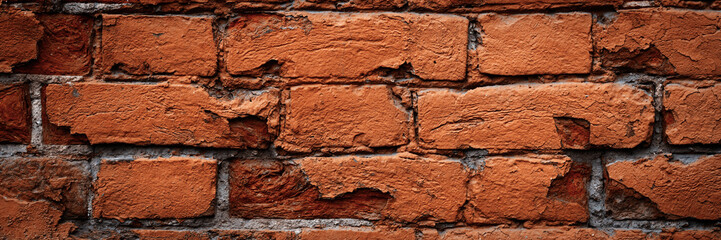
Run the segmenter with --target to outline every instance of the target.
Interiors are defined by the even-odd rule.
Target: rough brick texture
[[[7,73],[11,72],[14,66],[24,63],[36,58],[38,50],[37,43],[43,35],[43,28],[32,12],[13,9],[0,9],[0,32],[5,33],[0,35],[0,45],[4,51],[0,51],[0,73]]]
[[[0,142],[21,143],[30,143],[31,123],[30,118],[29,87],[25,84],[0,84]]]
[[[436,240],[441,239],[721,239],[721,4],[719,0],[161,0],[0,0],[0,239],[261,239],[265,240],[366,239]]]
[[[132,161],[116,161],[104,160],[98,173],[97,180],[94,184],[95,192],[95,197],[93,201],[93,217],[122,219],[135,218],[139,219],[158,218],[187,218],[212,215],[214,208],[213,204],[215,197],[217,164],[215,160],[209,160],[193,158],[175,157],[171,158],[147,159],[136,159]]]
[[[721,154],[702,158],[691,164],[685,164],[678,162],[672,162],[668,157],[660,156],[653,159],[643,159],[632,162],[618,162],[610,164],[607,169],[609,180],[628,188],[647,198],[663,213],[676,217],[686,217],[711,220],[721,218],[721,189],[718,184],[721,180]]]
[[[37,17],[44,29],[44,34],[38,44],[39,48],[37,56],[37,60],[31,61],[27,65],[16,68],[15,72],[54,75],[83,75],[89,72],[91,59],[90,50],[90,38],[93,26],[93,19],[87,16],[75,15],[66,15],[62,14],[52,15],[45,14]]]
[[[721,60],[713,56],[721,56],[721,34],[718,30],[721,26],[721,14],[717,12],[689,11],[675,10],[631,10],[629,11],[621,11],[616,18],[609,23],[600,25],[595,36],[597,49],[601,52],[603,59],[603,65],[611,67],[624,68],[666,75],[678,74],[683,75],[721,75]]]
[[[471,53],[478,58],[478,70],[482,73],[501,75],[567,74],[579,74],[588,73],[591,68],[591,15],[582,13],[544,15],[542,14],[515,15],[481,14],[477,20],[482,32],[478,49]]]
[[[273,126],[277,120],[272,118],[278,102],[277,91],[270,90],[256,95],[249,94],[231,99],[220,99],[213,97],[204,89],[185,85],[133,85],[88,83],[71,85],[50,85],[46,87],[46,111],[50,123],[70,128],[72,134],[84,134],[92,144],[105,143],[126,143],[144,145],[184,145],[210,147],[245,148],[265,148],[270,140]]]
[[[120,71],[132,74],[159,74],[209,76],[215,74],[217,51],[213,36],[212,19],[203,17],[157,16],[139,16],[103,15],[103,23],[101,53],[101,70],[109,74]]]
[[[502,149],[582,149],[592,146],[604,146],[618,148],[631,148],[648,139],[651,133],[651,125],[655,119],[651,96],[644,92],[631,86],[615,84],[566,83],[564,84],[532,85],[521,85],[481,88],[477,88],[463,93],[446,90],[427,90],[419,92],[418,101],[418,132],[421,143],[428,147],[446,149],[471,148]],[[574,130],[580,133],[566,133]]]
[[[297,160],[298,168],[270,161],[248,162],[242,161],[234,162],[231,166],[231,194],[230,199],[231,213],[243,217],[258,217],[281,216],[285,218],[320,218],[324,217],[343,218],[358,218],[376,220],[388,218],[399,221],[408,222],[420,220],[434,220],[450,222],[455,220],[459,209],[464,202],[466,193],[464,185],[469,173],[457,162],[420,158],[412,154],[384,157],[369,157],[309,158]]]
[[[228,30],[228,36],[225,40],[228,71],[232,74],[242,75],[263,73],[263,67],[272,64],[280,65],[280,75],[287,77],[345,77],[352,78],[370,74],[379,69],[397,69],[406,63],[411,65],[413,74],[425,79],[450,80],[461,80],[465,75],[466,51],[468,20],[457,16],[418,14],[397,14],[385,13],[381,14],[305,13],[300,12],[280,15],[270,14],[242,16],[231,23]]]
[[[534,157],[512,158],[494,158],[486,159],[484,169],[470,179],[468,186],[469,202],[464,211],[464,216],[467,221],[475,223],[509,223],[513,220],[541,220],[575,222],[583,222],[587,220],[588,216],[586,204],[586,190],[585,186],[591,169],[575,166],[570,158],[563,156],[536,156]]]
[[[664,110],[665,130],[670,144],[717,144],[721,143],[721,103],[721,84],[718,84],[705,87],[698,87],[670,84],[665,87],[664,102]]]
[[[398,146],[409,142],[411,115],[400,102],[389,87],[376,85],[366,86],[333,86],[311,85],[291,88],[285,100],[285,118],[279,138],[276,142],[277,146],[290,151],[308,152],[316,148],[361,148]]]
[[[0,159],[0,170],[3,174],[0,177],[0,195],[5,197],[28,201],[38,201],[43,200],[54,203],[54,207],[61,211],[64,215],[70,218],[86,218],[88,214],[87,203],[87,198],[90,188],[90,178],[86,164],[83,162],[73,162],[61,159],[53,158],[24,158],[12,159]]]

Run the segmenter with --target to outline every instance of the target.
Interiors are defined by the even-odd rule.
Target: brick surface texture
[[[0,0],[0,239],[262,239],[266,240],[365,239],[607,239],[612,240],[721,239],[721,0],[280,0]]]

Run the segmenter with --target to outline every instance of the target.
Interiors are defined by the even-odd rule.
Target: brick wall
[[[614,239],[721,239],[721,1],[664,0],[646,1],[610,0],[182,0],[3,0],[0,9],[0,239]]]

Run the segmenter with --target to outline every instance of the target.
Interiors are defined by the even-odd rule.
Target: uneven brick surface
[[[36,58],[38,53],[37,42],[43,37],[43,29],[36,17],[36,15],[29,11],[21,11],[16,9],[4,8],[0,10],[0,32],[5,33],[0,35],[0,47],[4,50],[0,52],[0,73],[7,73],[11,72],[13,67]]]
[[[308,152],[318,148],[346,148],[362,150],[371,147],[385,147],[402,145],[409,141],[411,114],[402,106],[390,87],[380,85],[362,86],[333,86],[310,85],[304,86],[292,87],[285,101],[285,121],[276,145],[288,151]]]
[[[465,195],[465,183],[467,179],[467,173],[459,162],[419,158],[413,155],[400,155],[396,156],[363,158],[359,157],[315,158],[306,158],[298,161],[313,186],[317,186],[323,198],[332,198],[364,188],[374,189],[390,194],[392,198],[380,213],[386,216],[401,221],[435,220],[445,222],[451,222],[455,220],[458,210],[463,203]]]
[[[70,233],[76,226],[72,223],[59,223],[62,213],[62,211],[52,206],[51,202],[43,201],[26,201],[0,196],[0,226],[0,238],[9,239],[67,239]]]
[[[357,218],[375,220],[388,218],[399,221],[433,220],[450,222],[455,220],[458,211],[465,199],[465,182],[469,173],[457,162],[421,158],[412,154],[403,154],[398,156],[378,157],[368,157],[308,158],[297,160],[298,167],[293,167],[270,161],[236,161],[231,166],[231,193],[230,197],[231,213],[238,216],[255,218],[260,217],[307,218]]]
[[[613,239],[620,240],[721,239],[721,74],[721,0],[145,0],[0,0],[0,240],[11,239],[304,239]]]
[[[482,14],[477,18],[482,34],[478,49],[469,54],[478,58],[478,70],[482,73],[498,75],[568,74],[579,74],[588,73],[591,68],[591,54],[592,48],[590,31],[592,20],[590,14],[582,13],[571,13],[567,14],[532,14],[514,15]]]
[[[325,239],[332,240],[355,239],[411,239],[415,237],[415,232],[411,229],[375,229],[371,230],[367,229],[361,229],[357,230],[304,230],[299,235],[300,239]]]
[[[429,90],[418,92],[418,133],[421,143],[427,147],[445,149],[470,148],[501,149],[582,149],[594,146],[605,146],[615,148],[631,148],[648,139],[654,119],[654,111],[651,97],[646,93],[630,86],[615,84],[565,83],[566,84],[522,85],[477,88],[463,93],[446,90]]]
[[[104,160],[101,164],[97,179],[94,183],[95,195],[93,202],[93,217],[100,218],[113,218],[121,220],[132,218],[142,219],[155,218],[189,218],[212,215],[214,208],[213,204],[215,197],[217,164],[215,160],[181,157],[145,159],[136,159],[132,161],[114,161]]]
[[[47,115],[50,122],[58,126],[69,127],[72,134],[84,134],[92,144],[109,143],[126,143],[142,145],[184,145],[208,147],[245,148],[265,148],[270,140],[273,126],[277,125],[277,119],[273,119],[273,113],[277,110],[278,96],[276,91],[270,90],[255,96],[250,95],[238,96],[233,100],[214,98],[201,88],[184,85],[132,85],[84,83],[72,85],[49,85],[45,88]]]
[[[228,36],[225,40],[228,71],[232,74],[243,75],[263,73],[264,66],[275,64],[280,65],[279,75],[286,77],[345,77],[352,78],[370,74],[377,70],[401,68],[403,64],[411,64],[412,73],[424,79],[449,80],[461,80],[465,75],[466,51],[468,20],[457,16],[427,14],[363,13],[352,14],[340,13],[315,13],[293,12],[284,14],[267,14],[242,16],[229,24]]]
[[[609,179],[635,191],[652,201],[661,212],[674,216],[711,220],[721,218],[721,189],[717,183],[721,182],[721,155],[701,157],[695,162],[687,165],[679,162],[672,162],[667,156],[659,156],[653,159],[643,159],[631,162],[616,162],[607,166],[607,170]]]
[[[476,11],[485,11],[530,10],[539,10],[574,7],[577,8],[582,8],[608,6],[619,6],[624,2],[620,0],[487,0],[483,1],[471,0],[410,0],[409,2],[412,8],[418,9],[442,10],[447,9],[453,11],[463,10]]]
[[[563,156],[534,156],[520,158],[506,158],[500,157],[486,159],[484,169],[472,177],[468,184],[468,191],[469,201],[463,213],[466,221],[473,223],[509,223],[513,220],[541,220],[571,222],[585,222],[588,218],[586,203],[587,199],[585,186],[591,169],[575,166],[570,158]]]
[[[10,198],[27,201],[39,201],[43,200],[54,203],[53,207],[61,211],[67,218],[87,218],[88,213],[87,204],[87,199],[90,189],[90,175],[85,162],[73,162],[56,158],[9,158],[0,160],[0,195]]]
[[[621,11],[616,18],[612,20],[610,24],[597,26],[595,36],[596,48],[601,52],[604,66],[644,71],[655,74],[670,75],[674,74],[687,75],[721,75],[721,60],[715,57],[721,55],[721,34],[718,30],[721,25],[721,14],[717,12],[675,10],[657,10],[637,10]]]
[[[80,15],[50,14],[36,16],[44,30],[44,34],[38,44],[39,48],[38,52],[37,59],[28,63],[27,65],[16,68],[15,72],[52,75],[83,75],[89,72],[91,59],[90,50],[90,38],[93,27],[93,19],[89,17]]]
[[[31,127],[29,97],[29,86],[25,84],[0,84],[0,142],[19,143],[30,143],[31,135]]]
[[[213,38],[212,19],[205,17],[153,16],[132,15],[128,16],[118,15],[103,15],[102,48],[100,55],[101,71],[109,74],[119,71],[131,74],[160,74],[209,76],[215,73],[217,53],[216,45]]]
[[[233,216],[245,218],[276,218],[299,219],[328,218],[357,218],[377,220],[382,218],[381,211],[387,204],[390,197],[388,193],[384,193],[377,190],[362,189],[334,198],[322,198],[321,194],[317,187],[312,184],[300,167],[295,164],[285,163],[275,160],[251,160],[239,159],[230,164],[229,175],[230,195],[229,199],[230,205],[230,212]]]
[[[185,231],[163,230],[134,230],[133,233],[137,234],[139,240],[149,240],[172,239],[195,240],[211,240],[210,236],[206,233],[193,231]]]
[[[674,144],[717,144],[721,143],[721,103],[721,83],[706,87],[696,87],[671,84],[665,86],[664,101],[664,109],[665,131],[669,143]]]

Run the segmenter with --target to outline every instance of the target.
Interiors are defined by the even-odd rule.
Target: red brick
[[[11,72],[14,66],[24,63],[36,58],[38,53],[37,43],[43,35],[43,28],[32,12],[26,11],[22,11],[12,8],[0,9],[0,32],[4,34],[0,34],[0,49],[4,49],[0,53],[0,73],[7,73]]]
[[[58,126],[50,122],[47,115],[46,98],[46,91],[44,86],[41,91],[41,97],[42,111],[41,115],[42,121],[42,138],[43,144],[54,145],[69,145],[90,144],[86,136],[82,134],[72,134],[69,127]]]
[[[72,134],[84,134],[92,144],[111,143],[125,143],[143,145],[183,145],[208,147],[247,148],[266,148],[271,140],[277,121],[278,90],[270,90],[256,96],[249,94],[236,96],[233,100],[213,98],[205,89],[184,85],[134,85],[91,83],[80,83],[72,85],[48,85],[45,90],[46,94],[46,112],[50,123],[63,127],[69,127]]]
[[[499,240],[504,239],[525,239],[529,240],[554,239],[592,239],[597,240],[612,239],[607,233],[599,230],[587,228],[545,228],[523,229],[486,228],[453,228],[445,231],[442,237],[443,240],[479,239]]]
[[[393,239],[415,239],[415,232],[411,229],[400,229],[378,228],[373,229],[367,228],[360,228],[362,229],[344,230],[323,230],[305,229],[299,234],[300,239],[305,240],[321,239],[332,240],[344,240],[349,239],[370,240]]]
[[[651,133],[651,126],[654,120],[654,110],[651,97],[643,91],[626,85],[617,84],[562,83],[538,85],[519,85],[477,88],[466,92],[458,92],[446,90],[427,90],[419,92],[417,108],[418,112],[418,133],[422,145],[429,148],[452,149],[464,148],[499,149],[582,149],[594,146],[603,146],[615,148],[631,148],[648,139]],[[568,137],[586,137],[583,139],[563,139]]]
[[[217,164],[215,160],[210,160],[182,157],[174,157],[170,158],[146,159],[136,159],[132,161],[103,161],[94,186],[95,190],[95,197],[93,201],[93,218],[113,218],[121,220],[132,218],[143,219],[188,218],[212,215],[214,210]]]
[[[87,16],[58,14],[56,15],[39,15],[38,19],[44,28],[44,36],[40,39],[37,60],[33,61],[26,65],[16,68],[15,72],[25,73],[55,75],[83,75],[88,73],[90,66],[90,38],[93,27],[93,19]]]
[[[721,26],[721,13],[708,11],[666,10],[657,10],[638,10],[620,11],[616,19],[607,25],[599,25],[596,29],[595,36],[596,48],[602,53],[603,65],[608,67],[625,69],[642,70],[655,74],[670,75],[674,74],[687,75],[721,75],[721,59],[714,57],[721,55],[721,34],[718,30]]]
[[[498,157],[486,159],[484,168],[472,177],[468,184],[468,194],[469,200],[463,213],[466,221],[470,223],[490,224],[501,223],[511,223],[515,220],[528,220],[537,221],[541,220],[574,223],[575,222],[584,222],[588,219],[586,185],[590,172],[589,168],[574,164],[571,159],[565,156],[532,156],[512,158]]]
[[[318,148],[335,148],[366,149],[370,147],[382,147],[403,145],[409,141],[411,115],[399,102],[389,87],[376,85],[366,86],[333,86],[308,85],[292,87],[286,101],[286,110],[285,121],[276,145],[288,151],[309,152]]]
[[[236,217],[247,218],[276,218],[299,219],[328,218],[359,218],[376,220],[381,219],[381,211],[386,205],[390,197],[387,193],[365,189],[358,190],[335,198],[321,198],[321,193],[307,178],[298,165],[277,160],[239,160],[231,162],[229,178],[230,192],[230,214]]]
[[[44,200],[56,204],[52,205],[63,212],[64,217],[73,218],[87,218],[87,199],[90,188],[90,179],[85,162],[70,162],[65,160],[54,158],[18,158],[16,159],[0,159],[0,196],[28,201],[39,201]]]
[[[0,84],[0,142],[19,143],[29,144],[31,139],[31,119],[29,93],[29,89],[27,84]]]
[[[369,157],[306,158],[298,160],[292,164],[282,164],[276,161],[237,161],[231,164],[230,185],[230,212],[235,216],[246,218],[354,218],[373,220],[388,219],[401,222],[428,221],[451,222],[455,221],[460,207],[464,204],[466,192],[465,185],[468,175],[459,162],[421,158],[411,154],[401,154],[393,156]]]
[[[246,239],[269,240],[297,240],[297,234],[293,231],[283,231],[261,230],[215,230],[212,232],[217,232],[217,240],[229,240]]]
[[[465,73],[468,19],[458,16],[425,14],[365,13],[314,13],[294,12],[283,15],[272,15],[266,14],[242,16],[231,23],[228,30],[228,36],[225,40],[227,67],[230,74],[247,75],[255,75],[263,73],[265,67],[274,63],[280,65],[279,74],[284,77],[339,77],[354,78],[374,74],[378,70],[403,68],[404,63],[412,65],[412,73],[423,79],[450,80],[463,80]]]
[[[482,32],[480,43],[477,49],[470,55],[478,58],[478,65],[474,66],[482,73],[498,75],[568,74],[580,74],[589,73],[591,66],[591,53],[592,49],[590,32],[592,19],[590,14],[584,13],[571,13],[569,14],[543,14],[511,15],[483,14],[478,17],[478,22]]]
[[[665,85],[664,101],[663,99],[664,107],[665,131],[669,143],[674,144],[717,144],[721,143],[721,105],[721,84],[704,87],[696,87],[673,84]]]
[[[153,240],[155,239],[160,240],[171,239],[194,240],[211,240],[210,236],[206,233],[193,231],[187,231],[165,230],[154,230],[141,229],[132,231],[138,235],[138,239],[143,240]]]
[[[117,70],[123,71],[129,74],[161,74],[211,76],[216,72],[217,51],[213,36],[212,18],[198,17],[122,15],[103,15],[102,48],[100,55],[101,71],[107,74]]]
[[[668,156],[658,156],[652,160],[644,159],[632,162],[616,162],[607,166],[608,178],[627,188],[631,189],[653,202],[660,211],[673,217],[685,217],[701,219],[714,220],[721,218],[721,167],[721,155],[714,155],[699,158],[696,162],[689,164],[670,161]]]
[[[403,222],[426,221],[455,222],[459,209],[464,203],[466,192],[465,184],[467,180],[467,173],[459,162],[451,161],[420,158],[411,154],[400,154],[395,156],[365,157],[331,157],[327,158],[319,157],[314,157],[297,160],[301,168],[312,184],[318,188],[323,198],[335,198],[365,188],[373,189],[390,194],[392,198],[381,212],[384,217]]]
[[[62,211],[54,207],[51,202],[43,201],[27,201],[4,197],[0,195],[0,225],[0,238],[7,239],[68,239],[69,233],[74,230],[76,226],[72,223],[68,222],[60,224],[59,222],[62,214]]]
[[[566,8],[586,8],[608,6],[619,6],[624,2],[621,0],[486,0],[482,1],[474,0],[410,0],[409,3],[412,9],[428,9],[438,11],[447,9],[465,11],[496,11],[519,10],[540,10]]]

